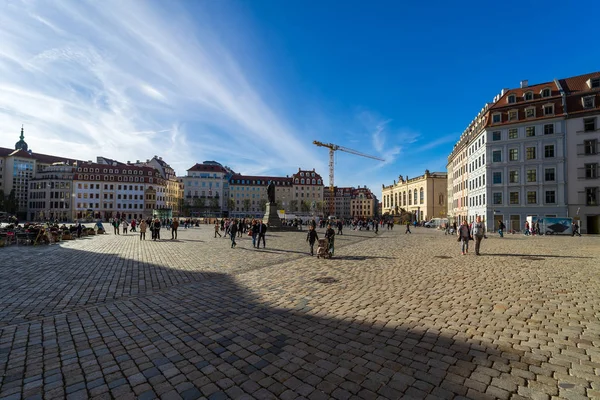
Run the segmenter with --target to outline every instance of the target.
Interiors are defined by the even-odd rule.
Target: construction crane
[[[356,155],[377,160],[382,161],[386,161],[378,157],[373,156],[362,153],[355,150],[334,144],[330,143],[324,143],[314,140],[313,144],[320,147],[325,147],[329,149],[329,190],[330,188],[329,215],[331,216],[335,215],[335,207],[334,184],[334,152],[339,150],[345,152]]]

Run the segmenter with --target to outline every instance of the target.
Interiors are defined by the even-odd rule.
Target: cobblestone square
[[[140,241],[136,234],[88,237],[49,246],[15,246],[0,249],[0,399],[116,398],[121,399],[392,399],[407,398],[448,399],[577,399],[600,398],[600,237],[531,236],[491,236],[482,243],[482,256],[462,255],[455,237],[433,229],[417,228],[409,235],[398,225],[391,231],[346,231],[337,238],[333,260],[309,257],[305,232],[279,232],[266,235],[266,248],[254,249],[248,236],[239,237],[234,250],[229,239],[215,238],[212,226],[179,230],[179,240],[170,240],[171,234],[163,229],[161,241]]]

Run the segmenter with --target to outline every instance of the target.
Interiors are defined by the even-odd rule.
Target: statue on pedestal
[[[275,204],[275,185],[273,181],[270,181],[268,186],[267,189],[268,200],[270,204]]]

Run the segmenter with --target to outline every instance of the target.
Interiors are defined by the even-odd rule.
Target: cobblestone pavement
[[[600,237],[526,237],[511,234],[502,239],[492,235],[482,243],[482,256],[462,255],[455,237],[424,228],[413,229],[413,235],[404,235],[404,228],[381,232],[347,231],[336,239],[336,257],[330,261],[308,256],[304,231],[269,234],[266,249],[254,250],[248,237],[239,238],[237,248],[231,249],[229,239],[213,238],[212,226],[179,231],[179,240],[140,241],[138,235],[90,237],[47,247],[13,247],[0,249],[0,399],[37,398],[246,399],[363,399],[430,398],[569,399],[600,398]]]

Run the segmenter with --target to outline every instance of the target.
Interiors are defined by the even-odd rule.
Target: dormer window
[[[555,114],[554,113],[554,105],[552,104],[548,104],[550,105],[545,105],[543,108],[545,117],[546,116]]]
[[[593,95],[591,96],[586,96],[582,98],[582,102],[584,109],[588,109],[596,107],[595,106],[595,96]]]
[[[533,100],[533,92],[529,91],[524,94],[524,100],[526,101]]]
[[[587,81],[589,87],[592,88],[600,88],[600,77],[596,77],[598,78],[593,78]]]
[[[304,172],[301,172],[300,175],[301,176],[303,177],[304,176]]]
[[[525,110],[526,114],[526,118],[534,118],[535,116],[535,109],[534,107],[530,107]]]
[[[516,121],[518,118],[518,111],[516,110],[510,110],[508,113],[508,120],[511,121]]]
[[[549,88],[544,88],[541,93],[542,97],[550,97],[551,95],[551,89]]]
[[[512,94],[508,96],[507,100],[509,104],[517,103],[516,102],[516,96],[513,94]]]
[[[500,123],[501,121],[501,113],[496,113],[492,115],[492,123]]]

